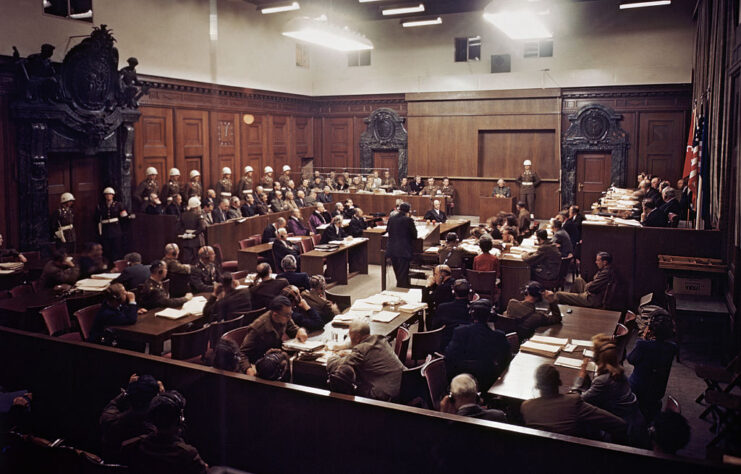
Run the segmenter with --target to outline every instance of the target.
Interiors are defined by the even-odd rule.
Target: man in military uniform
[[[511,191],[510,187],[505,185],[505,181],[500,178],[497,182],[497,186],[495,186],[492,192],[492,197],[505,198],[511,198]]]
[[[273,180],[273,168],[267,165],[264,169],[264,174],[262,178],[261,184],[265,190],[271,190],[273,187],[274,178]]]
[[[221,199],[226,198],[230,198],[232,195],[232,190],[231,169],[228,167],[224,167],[222,170],[222,177],[217,183],[215,187],[216,196]]]
[[[172,200],[173,196],[181,193],[181,186],[179,182],[180,176],[180,171],[176,168],[172,168],[169,173],[169,179],[167,183],[163,186],[160,196],[165,204],[169,204]]]
[[[207,224],[203,213],[200,208],[200,200],[196,197],[191,197],[188,202],[188,207],[187,211],[183,213],[179,222],[178,237],[183,250],[183,261],[187,263],[194,263],[196,260],[196,253],[198,248],[204,245],[204,232]]]
[[[446,197],[446,207],[448,216],[453,215],[455,208],[455,199],[456,191],[454,187],[450,183],[449,178],[445,177],[442,182],[442,186],[440,189],[440,193]]]
[[[122,258],[122,231],[119,219],[128,218],[128,213],[120,202],[115,200],[115,192],[113,188],[108,187],[103,190],[104,202],[97,206],[95,214],[99,234],[105,257],[110,263]]]
[[[437,185],[435,183],[435,179],[431,177],[427,179],[427,185],[423,188],[422,189],[420,193],[422,195],[426,195],[435,196],[437,193],[439,189]]]
[[[166,279],[168,271],[166,263],[157,259],[150,267],[150,277],[143,285],[142,289],[139,294],[140,306],[147,309],[164,308],[162,307],[179,308],[193,297],[192,293],[187,293],[184,297],[178,298],[170,298],[162,283]]]
[[[200,178],[201,174],[198,170],[192,170],[189,175],[190,180],[186,187],[186,192],[184,197],[188,199],[195,197],[201,199],[203,192],[202,186],[200,182]]]
[[[68,255],[76,253],[76,235],[74,227],[74,215],[72,210],[75,200],[74,196],[68,192],[64,192],[60,198],[60,207],[52,213],[50,222],[57,248],[64,249]]]
[[[288,182],[291,180],[290,175],[291,169],[289,165],[284,165],[282,169],[283,173],[278,179],[282,188],[287,188],[288,186]]]
[[[381,185],[381,187],[387,189],[387,191],[391,191],[395,189],[397,185],[397,184],[394,178],[390,175],[390,171],[389,170],[385,170]]]
[[[180,249],[178,245],[174,243],[169,243],[165,245],[165,254],[162,260],[167,266],[168,273],[175,274],[190,274],[190,264],[181,263],[179,260]],[[183,237],[177,236],[181,238]]]
[[[146,170],[146,178],[137,187],[133,194],[133,198],[139,210],[143,211],[149,203],[150,195],[154,193],[156,195],[159,191],[159,186],[156,180],[158,172],[154,167],[148,167]]]
[[[246,166],[244,169],[244,174],[240,181],[237,189],[238,195],[242,200],[246,200],[248,194],[251,194],[253,191],[253,175],[254,169],[250,166]]]
[[[198,251],[198,261],[192,268],[190,279],[190,284],[196,293],[212,292],[219,279],[219,272],[215,263],[215,250],[210,246],[202,246]]]
[[[535,202],[536,198],[535,189],[540,183],[540,179],[532,169],[532,164],[530,160],[525,160],[523,164],[524,166],[524,171],[516,180],[520,186],[520,200],[525,202],[527,205],[527,209],[534,214],[535,208]]]

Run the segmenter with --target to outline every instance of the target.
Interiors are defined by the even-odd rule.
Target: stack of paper
[[[22,262],[3,262],[5,263],[0,263],[0,269],[7,270],[11,272],[16,271],[23,269],[24,265]]]
[[[570,341],[566,338],[562,338],[550,337],[539,335],[533,335],[530,339],[530,341],[538,343],[556,345],[561,346],[565,345]]]
[[[431,246],[433,247],[429,247],[423,251],[426,253],[436,253],[439,251],[439,247],[435,246]]]
[[[101,273],[99,274],[91,275],[92,280],[93,279],[108,280],[113,280],[119,277],[121,273]]]
[[[371,316],[371,322],[387,323],[393,320],[401,314],[397,312],[387,311],[381,311],[376,313]]]
[[[580,370],[583,360],[579,359],[569,358],[571,357],[559,356],[554,363],[554,365]],[[597,370],[597,367],[595,363],[590,361],[587,367],[587,371],[593,372]]]
[[[89,278],[91,279],[83,279],[76,282],[75,286],[79,289],[86,291],[102,291],[106,289],[110,284],[110,280],[103,280],[95,279]]]
[[[188,312],[181,309],[169,308],[164,309],[156,313],[155,312],[155,316],[162,317],[170,319],[179,319],[188,315]]]
[[[593,345],[592,341],[590,340],[585,340],[571,339],[571,343],[578,346],[587,347],[592,347]]]
[[[520,346],[520,350],[524,352],[530,353],[547,357],[556,357],[562,347],[550,344],[544,344],[535,342],[528,340]]]
[[[641,227],[642,225],[639,221],[630,219],[614,218],[614,222],[621,225],[625,225],[637,227]]]
[[[362,300],[367,303],[374,304],[389,305],[393,305],[401,303],[402,298],[396,295],[391,295],[382,293],[378,293],[380,294],[373,295]]]
[[[377,312],[383,309],[383,304],[375,304],[368,302],[364,300],[357,300],[351,305],[351,310],[358,311],[373,312]]]
[[[207,299],[202,296],[196,296],[187,302],[183,305],[182,310],[189,314],[195,315],[199,315],[203,314],[203,309],[207,303]]]
[[[300,342],[296,339],[293,339],[283,342],[283,348],[287,350],[295,351],[299,351],[310,352],[317,350],[324,347],[324,343],[322,341],[314,340],[308,340],[304,342]]]
[[[421,310],[426,309],[428,307],[427,303],[408,303],[398,307],[398,311],[406,313],[414,313]]]

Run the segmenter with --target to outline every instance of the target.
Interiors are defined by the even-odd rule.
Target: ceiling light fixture
[[[300,6],[298,2],[294,1],[294,2],[275,4],[259,7],[262,14],[268,14],[299,10]]]
[[[523,5],[519,3],[513,4],[513,9],[502,9],[500,4],[496,2],[491,2],[484,10],[483,18],[487,21],[493,24],[502,31],[509,37],[513,39],[539,39],[552,37],[552,34],[545,24],[542,19],[543,15],[534,9]]]
[[[649,1],[626,3],[621,3],[619,6],[620,9],[628,9],[637,8],[658,6],[667,5],[671,5],[671,0],[658,0],[654,1]]]
[[[402,27],[417,27],[422,26],[437,25],[442,24],[442,17],[438,17],[434,18],[423,19],[407,20],[401,20]]]
[[[405,14],[424,12],[425,8],[424,4],[420,3],[416,5],[401,6],[397,6],[389,8],[382,9],[382,14],[385,16]]]
[[[364,36],[346,27],[342,27],[328,22],[326,15],[316,18],[301,17],[290,20],[285,26],[282,34],[297,40],[340,51],[351,51],[372,50],[373,46],[372,42]]]
[[[383,0],[359,0],[359,3],[368,3],[381,1]]]

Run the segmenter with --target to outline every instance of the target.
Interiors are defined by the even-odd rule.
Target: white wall
[[[550,21],[554,27],[554,58],[522,59],[522,42],[510,40],[481,19],[481,13],[448,15],[440,26],[404,29],[394,20],[361,23],[354,26],[375,42],[371,66],[348,68],[346,54],[311,47],[311,69],[295,67],[295,42],[280,35],[282,25],[290,18],[289,14],[262,16],[253,5],[241,0],[218,0],[218,40],[212,43],[209,38],[209,0],[94,0],[95,24],[106,24],[115,31],[122,67],[127,56],[139,58],[139,73],[310,95],[325,95],[500,89],[691,82],[693,28],[690,17],[692,0],[676,0],[672,6],[619,12],[614,0],[560,3],[553,7]],[[24,56],[37,51],[41,43],[48,42],[56,45],[54,60],[62,60],[69,35],[89,35],[91,24],[42,15],[41,0],[2,0],[0,19],[0,54],[11,55],[11,45],[17,45]],[[453,58],[453,37],[475,35],[483,36],[482,62],[454,63]],[[489,74],[491,54],[511,53],[513,73]],[[540,71],[549,67],[551,80]]]

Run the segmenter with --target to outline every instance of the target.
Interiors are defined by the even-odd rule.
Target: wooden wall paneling
[[[134,170],[135,182],[134,187],[146,178],[145,173],[146,169],[151,166],[158,170],[160,182],[167,177],[168,168],[174,165],[173,126],[172,110],[168,108],[144,106],[140,108],[141,116],[135,127],[135,163]],[[185,167],[181,165],[181,174],[186,174]]]
[[[291,166],[296,167],[294,171],[298,171],[302,158],[309,156],[314,156],[314,121],[313,117],[303,116],[296,116],[294,120],[293,147],[294,152],[292,157]]]
[[[353,135],[353,118],[331,118],[324,121],[323,134],[323,153],[322,166],[339,169],[346,167],[352,167],[354,162]]]
[[[232,172],[232,181],[237,182],[242,175],[242,169],[240,169],[240,151],[239,114],[223,112],[211,112],[209,118],[211,133],[210,139],[211,147],[210,160],[212,175],[212,180],[214,183],[221,178],[223,167],[229,167]]]
[[[291,152],[291,121],[289,116],[285,115],[271,115],[269,119],[268,140],[268,150],[266,166],[270,165],[275,171],[274,177],[276,178],[281,174],[283,165],[289,164]]]
[[[638,146],[641,153],[639,157],[639,164],[652,175],[657,175],[674,183],[681,177],[687,136],[682,136],[685,129],[685,114],[681,112],[668,112],[662,113],[640,112],[639,117]]]
[[[267,129],[266,127],[267,119],[266,115],[254,114],[254,122],[249,125],[240,120],[241,140],[241,155],[242,157],[240,177],[245,166],[252,166],[254,170],[253,177],[253,182],[257,184],[262,176],[263,164],[267,150]]]
[[[213,174],[213,167],[209,158],[210,154],[209,145],[209,112],[200,110],[175,109],[175,165],[181,170],[181,174],[185,174],[194,169],[201,171],[201,180],[204,190],[210,188],[220,176]]]

